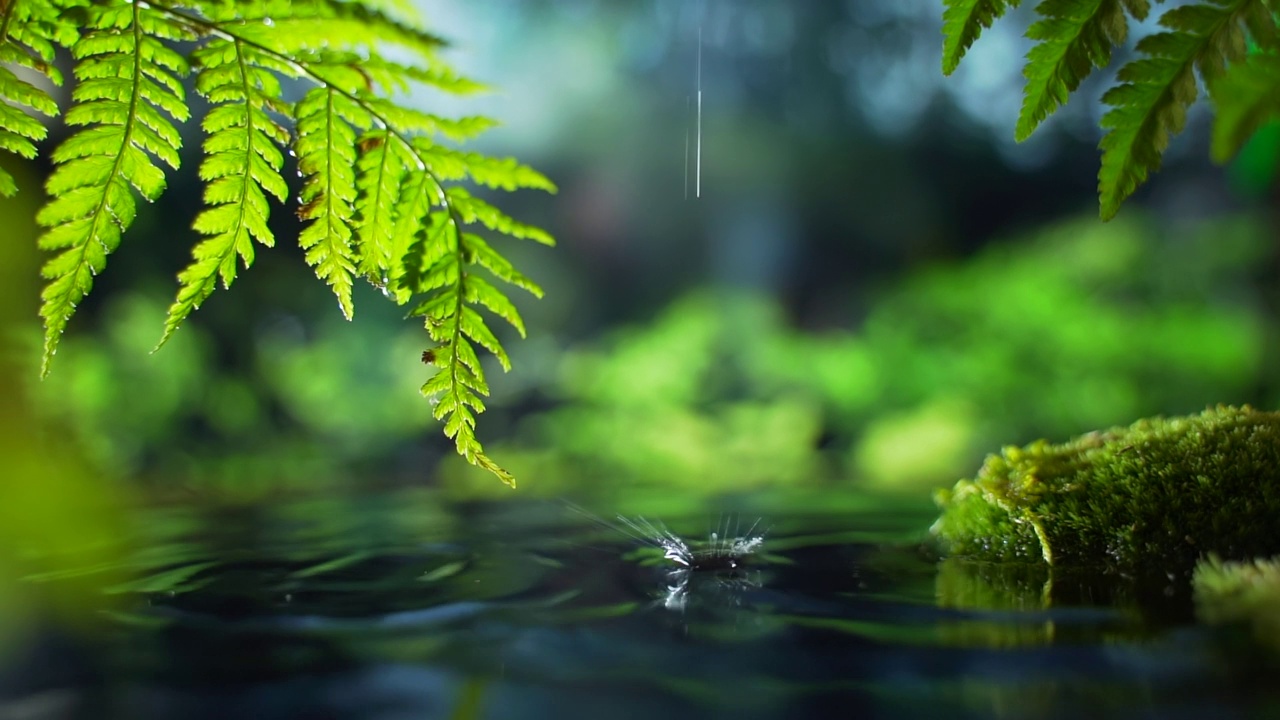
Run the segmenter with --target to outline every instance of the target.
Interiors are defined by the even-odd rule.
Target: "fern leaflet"
[[[389,278],[395,254],[395,211],[401,185],[410,160],[391,131],[383,129],[368,133],[359,141],[363,151],[358,166],[357,188],[359,192],[356,204],[359,220],[357,247],[359,252],[359,271],[376,284],[385,284]]]
[[[1136,48],[1144,57],[1126,64],[1117,75],[1120,83],[1105,94],[1102,101],[1113,108],[1102,118],[1102,127],[1110,129],[1100,144],[1103,153],[1099,179],[1102,218],[1114,217],[1120,205],[1159,165],[1170,138],[1184,128],[1187,109],[1197,98],[1196,69],[1212,84],[1227,65],[1243,58],[1246,48],[1243,23],[1251,23],[1250,18],[1269,11],[1263,0],[1213,0],[1209,2],[1182,6],[1166,11],[1159,23],[1168,30],[1145,37]]]
[[[162,346],[183,321],[215,290],[219,279],[228,288],[236,276],[238,258],[248,268],[254,260],[253,240],[269,247],[275,243],[267,224],[269,213],[268,194],[283,203],[289,191],[280,173],[283,162],[281,147],[289,142],[289,132],[274,121],[268,112],[288,116],[289,108],[281,99],[281,86],[273,69],[279,72],[287,70],[239,40],[216,38],[194,53],[193,59],[200,68],[196,89],[214,105],[201,123],[207,135],[204,147],[206,154],[199,173],[208,184],[205,190],[206,209],[195,219],[194,229],[209,237],[193,248],[194,263],[179,274],[180,290],[166,317]]]
[[[945,0],[943,19],[944,46],[942,60],[942,66],[944,74],[950,75],[956,68],[968,49],[977,39],[983,30],[989,27],[1009,10],[1015,8],[1020,4],[1020,0]]]
[[[153,162],[153,156],[175,170],[179,164],[180,135],[162,111],[178,121],[189,115],[178,76],[187,73],[187,60],[160,41],[191,39],[181,26],[166,22],[140,4],[88,8],[88,28],[71,50],[78,61],[74,73],[79,83],[72,95],[76,105],[65,115],[68,125],[85,127],[60,145],[52,155],[57,168],[45,184],[51,199],[39,212],[36,220],[47,229],[38,241],[42,249],[60,251],[42,270],[49,283],[43,291],[40,313],[46,324],[43,370],[46,374],[62,333],[81,298],[92,288],[93,277],[105,267],[107,255],[118,247],[122,233],[131,223],[137,210],[130,185],[150,201],[158,198],[165,186],[164,172]]]
[[[1128,32],[1124,9],[1119,0],[1045,0],[1036,9],[1043,18],[1028,28],[1027,37],[1039,41],[1028,54],[1024,72],[1026,79],[1023,104],[1015,133],[1017,141],[1024,141],[1045,118],[1066,102],[1069,96],[1094,69],[1104,67],[1110,62],[1112,45],[1122,45]]]
[[[356,262],[351,223],[356,196],[355,167],[357,158],[356,133],[350,120],[368,126],[367,114],[346,96],[331,87],[319,87],[308,92],[296,109],[298,136],[296,146],[300,169],[306,180],[300,195],[303,205],[298,212],[300,219],[313,221],[301,232],[299,243],[307,251],[306,260],[333,289],[345,316],[351,318],[354,311],[351,295]]]
[[[479,345],[495,356],[504,370],[511,369],[510,358],[476,307],[481,307],[510,323],[523,337],[526,328],[516,306],[497,287],[470,268],[484,268],[494,276],[540,297],[542,289],[517,272],[480,237],[462,230],[465,224],[494,225],[504,234],[549,242],[550,238],[541,231],[511,220],[457,186],[444,190],[441,205],[414,244],[414,255],[421,260],[402,280],[402,284],[428,296],[416,306],[410,314],[424,317],[426,329],[438,346],[423,356],[440,369],[422,388],[422,393],[436,401],[435,417],[445,422],[445,433],[454,439],[459,452],[470,462],[493,473],[512,486],[515,478],[486,456],[474,433],[476,413],[484,411],[483,396],[488,396],[489,386],[473,345]],[[428,192],[441,189],[429,174],[421,183]],[[477,208],[490,208],[493,213],[477,212]]]
[[[0,62],[34,71],[58,85],[62,84],[62,76],[53,62],[56,43],[74,43],[77,35],[73,27],[59,19],[55,11],[46,4],[25,0],[11,0],[0,24]],[[20,78],[10,68],[0,66],[0,125],[0,148],[31,160],[38,154],[36,144],[48,135],[45,126],[21,108],[26,108],[46,117],[55,117],[58,113],[56,102],[42,89]],[[7,171],[0,169],[0,196],[13,196],[18,189],[13,178]]]
[[[1280,57],[1270,53],[1256,53],[1248,56],[1244,61],[1231,66],[1209,86],[1209,92],[1218,110],[1214,126],[1211,153],[1216,162],[1224,163],[1232,158],[1259,127],[1280,115]]]

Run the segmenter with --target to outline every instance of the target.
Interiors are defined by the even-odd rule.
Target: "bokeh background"
[[[781,486],[888,489],[923,494],[973,471],[986,451],[1043,437],[1056,439],[1155,413],[1188,413],[1219,402],[1274,406],[1277,399],[1274,185],[1276,130],[1269,127],[1226,169],[1207,162],[1207,113],[1201,108],[1167,154],[1166,167],[1108,224],[1096,219],[1097,124],[1109,73],[1100,73],[1027,143],[1013,143],[1029,8],[1014,13],[981,38],[953,78],[939,72],[941,3],[881,1],[794,3],[777,0],[475,0],[467,2],[420,1],[428,25],[455,43],[447,58],[495,90],[475,98],[414,97],[410,101],[437,111],[491,115],[504,123],[480,142],[487,152],[516,155],[546,172],[561,188],[555,197],[533,192],[499,199],[515,215],[554,232],[559,248],[512,244],[502,249],[548,290],[546,299],[516,298],[532,332],[529,340],[506,336],[517,369],[495,377],[493,402],[479,429],[493,456],[516,472],[526,493],[555,495],[585,488],[667,486],[698,494]],[[288,239],[298,230],[286,207],[274,211],[279,247],[264,252],[229,292],[219,291],[162,351],[150,354],[195,236],[188,225],[199,209],[198,130],[189,123],[182,170],[161,202],[145,209],[76,317],[47,381],[34,370],[34,255],[10,264],[8,328],[13,374],[36,416],[101,479],[160,500],[257,498],[343,487],[430,486],[458,496],[502,497],[508,490],[455,458],[417,391],[429,372],[417,359],[428,343],[423,330],[366,287],[349,324]],[[22,195],[7,207],[11,244],[29,243],[31,209],[46,167],[3,159],[25,178]],[[700,143],[696,115],[698,87],[703,95]]]
[[[986,452],[1043,438],[1057,439],[1159,413],[1192,413],[1214,403],[1280,403],[1275,172],[1280,130],[1267,126],[1229,167],[1207,162],[1208,114],[1200,107],[1167,154],[1164,168],[1107,224],[1096,219],[1099,99],[1112,74],[1100,73],[1026,143],[1013,144],[1029,7],[1012,13],[981,38],[953,78],[940,75],[941,2],[734,0],[419,0],[430,27],[455,41],[447,58],[495,91],[463,100],[428,95],[409,99],[437,112],[490,115],[503,121],[480,145],[534,164],[560,185],[556,196],[527,192],[498,200],[516,216],[554,232],[559,248],[506,243],[501,249],[548,291],[544,300],[516,296],[531,337],[503,336],[517,369],[492,373],[493,398],[478,431],[494,458],[520,477],[517,492],[458,460],[420,395],[426,332],[370,288],[357,288],[355,322],[343,321],[330,291],[305,267],[289,208],[275,208],[276,249],[258,251],[255,267],[212,297],[161,351],[151,354],[195,237],[189,226],[200,206],[198,126],[185,127],[184,165],[161,202],[145,207],[72,323],[47,380],[37,378],[39,258],[31,219],[48,166],[0,158],[20,179],[22,194],[0,207],[6,230],[0,258],[0,694],[60,687],[122,667],[201,668],[166,644],[162,622],[136,608],[184,597],[249,617],[280,614],[312,579],[457,543],[490,551],[540,523],[564,525],[565,507],[528,499],[572,498],[605,515],[642,510],[660,518],[743,506],[764,517],[797,509],[857,512],[859,531],[893,524],[895,542],[919,540],[930,520],[930,491],[974,472]],[[378,614],[381,601],[422,605],[422,592],[463,568],[456,563],[313,591],[308,612]],[[523,556],[519,564],[488,567],[467,591],[502,597],[536,565]],[[250,674],[263,662],[252,645],[206,653]],[[100,653],[104,616],[124,651]],[[506,500],[511,510],[476,512],[474,500]],[[846,516],[804,527],[850,529]],[[703,91],[699,171],[696,96]]]

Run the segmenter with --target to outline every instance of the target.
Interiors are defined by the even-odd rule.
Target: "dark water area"
[[[673,531],[695,537],[760,522],[768,530],[761,548],[737,569],[687,571],[662,558],[662,553],[553,500],[450,505],[416,494],[213,511],[151,510],[140,514],[141,540],[124,560],[131,578],[103,589],[89,630],[37,623],[25,643],[0,658],[0,718],[480,718],[1125,717],[1193,718],[1272,717],[1280,714],[1276,658],[1233,629],[1197,625],[1187,580],[1044,576],[940,560],[923,544],[931,517],[928,505],[873,497],[840,507],[792,507],[768,514],[751,507],[661,518]],[[45,588],[70,581],[67,573],[24,581]]]

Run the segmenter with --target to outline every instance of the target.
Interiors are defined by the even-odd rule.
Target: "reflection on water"
[[[819,512],[805,502],[738,509],[768,516],[770,537],[747,564],[715,570],[676,566],[628,537],[551,503],[443,506],[425,491],[387,496],[209,512],[151,510],[137,517],[146,540],[120,563],[133,578],[107,588],[93,634],[74,634],[48,621],[0,660],[0,717],[316,718],[809,717],[1076,717],[1086,710],[1097,716],[1224,717],[1256,715],[1280,706],[1270,680],[1274,659],[1223,629],[1195,625],[1186,582],[1062,577],[938,561],[919,545],[930,508],[872,499],[840,512]],[[699,531],[717,514],[663,519],[673,532]],[[64,576],[30,578],[26,585],[40,590],[68,580]]]

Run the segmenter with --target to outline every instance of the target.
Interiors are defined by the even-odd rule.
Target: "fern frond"
[[[75,3],[58,4],[36,0],[9,0],[7,7],[0,20],[0,58],[3,62],[27,68],[46,77],[55,85],[61,85],[63,81],[62,73],[55,64],[56,47],[68,48],[73,46],[80,37],[80,31],[69,10]]]
[[[472,262],[488,271],[497,278],[509,284],[524,289],[539,299],[544,295],[541,287],[516,269],[509,261],[498,253],[483,239],[477,235],[465,232],[462,237],[464,255]]]
[[[413,260],[398,281],[399,287],[415,294],[427,294],[409,314],[424,317],[425,327],[438,346],[423,356],[439,369],[421,390],[436,403],[435,417],[446,422],[445,433],[454,439],[458,452],[470,462],[491,472],[512,485],[515,479],[486,456],[474,432],[476,414],[484,411],[482,397],[488,395],[488,384],[474,346],[479,345],[495,357],[505,372],[511,368],[510,357],[479,311],[480,307],[509,322],[522,336],[526,333],[523,319],[513,303],[501,290],[474,271],[482,267],[496,277],[540,296],[541,288],[517,271],[483,239],[462,229],[469,224],[493,225],[505,234],[551,241],[543,231],[513,220],[457,186],[443,189],[425,168],[404,186],[430,198],[440,194],[439,210],[431,213],[429,222],[419,223],[409,253]],[[423,212],[421,202],[407,211],[415,216]]]
[[[515,486],[514,476],[488,458],[475,434],[476,415],[486,410],[482,398],[490,393],[485,373],[472,343],[478,343],[497,356],[505,369],[510,368],[510,360],[479,314],[467,304],[470,281],[464,269],[460,222],[448,209],[439,211],[440,221],[418,246],[426,257],[437,258],[423,274],[416,290],[432,293],[411,311],[411,315],[424,317],[428,333],[437,346],[423,357],[439,369],[422,387],[421,392],[435,404],[434,417],[445,423],[444,433],[454,441],[457,452],[470,463],[494,473],[506,484]]]
[[[49,118],[57,114],[57,104],[43,91],[23,81],[7,68],[0,66],[0,136],[0,149],[16,154],[27,159],[36,158],[37,150],[35,143],[43,140],[47,133],[44,125],[19,107],[24,106]],[[19,190],[13,178],[6,170],[0,169],[0,196],[10,197]]]
[[[426,273],[447,250],[447,245],[437,237],[447,224],[447,212],[431,212],[432,202],[428,188],[430,184],[426,172],[415,172],[406,177],[401,187],[400,199],[397,204],[398,214],[393,231],[393,255],[401,260],[393,267],[387,286],[398,304],[403,305],[409,302],[418,290]]]
[[[395,247],[396,204],[399,199],[400,187],[405,178],[410,160],[395,137],[389,130],[383,129],[367,133],[360,139],[359,148],[362,152],[358,163],[356,212],[358,227],[356,248],[359,259],[358,271],[376,284],[384,284],[389,278],[392,270]]]
[[[529,239],[552,247],[555,243],[554,238],[544,230],[515,220],[483,200],[472,195],[464,187],[457,186],[449,188],[446,192],[451,207],[460,215],[463,222],[469,224],[478,223],[491,230],[518,239]]]
[[[162,165],[178,168],[180,139],[173,122],[189,116],[181,82],[191,57],[198,67],[196,90],[211,106],[203,119],[205,204],[193,226],[203,238],[193,249],[193,261],[179,275],[179,290],[167,317],[161,345],[221,283],[225,287],[254,262],[255,244],[275,244],[268,222],[271,200],[284,201],[290,191],[282,176],[285,146],[298,158],[301,244],[306,260],[334,291],[344,316],[351,317],[354,278],[359,272],[401,305],[421,299],[414,313],[425,317],[428,334],[439,347],[430,355],[441,370],[424,388],[439,401],[435,413],[465,459],[513,484],[513,478],[486,456],[473,431],[488,388],[476,347],[483,348],[509,370],[510,359],[482,312],[502,317],[523,336],[525,324],[514,304],[479,269],[540,296],[542,290],[478,236],[463,231],[471,223],[504,235],[553,244],[547,232],[513,219],[489,203],[445,182],[468,181],[496,189],[556,189],[546,177],[517,161],[449,148],[440,142],[465,142],[494,126],[484,117],[447,118],[403,105],[397,98],[429,86],[459,95],[482,88],[435,57],[443,42],[411,20],[408,0],[185,0],[180,4],[115,0],[0,0],[0,148],[30,157],[45,134],[43,125],[26,111],[52,115],[59,110],[47,93],[19,79],[12,66],[28,67],[58,82],[55,48],[71,46],[77,82],[66,123],[80,129],[53,152],[56,169],[45,184],[51,199],[38,215],[43,249],[59,251],[44,267],[45,369],[74,310],[137,213],[134,192],[154,201],[167,184]],[[312,84],[294,105],[282,100],[283,78]],[[0,193],[12,192],[12,180],[0,174]],[[49,13],[19,12],[29,6]]]
[[[949,75],[954,71],[969,48],[976,40],[984,29],[988,28],[1009,10],[1015,8],[1020,4],[1020,0],[945,0],[945,8],[943,16],[943,26],[944,42],[942,64],[944,74]]]
[[[470,116],[458,118],[449,118],[400,105],[386,98],[371,97],[363,100],[367,106],[398,133],[409,135],[439,136],[459,143],[473,139],[496,126],[496,122],[484,116]],[[387,77],[382,79],[379,84],[387,86],[414,79],[409,72],[394,74],[389,72]]]
[[[462,151],[432,143],[424,138],[418,138],[414,144],[434,176],[442,180],[461,180],[468,179],[489,188],[510,191],[525,188],[556,192],[556,186],[542,174],[512,158],[496,158],[473,152]]]
[[[1104,67],[1110,62],[1112,47],[1124,44],[1127,33],[1127,24],[1124,8],[1119,0],[1045,0],[1036,8],[1042,18],[1028,29],[1027,37],[1038,42],[1028,53],[1024,73],[1026,80],[1023,104],[1014,135],[1019,142],[1027,139],[1041,122],[1067,101],[1068,97],[1094,69]]]
[[[229,288],[237,273],[237,259],[250,268],[254,259],[254,240],[270,248],[275,240],[267,224],[270,211],[267,194],[283,203],[289,191],[280,173],[283,162],[282,147],[288,144],[289,132],[273,120],[269,112],[288,117],[289,107],[281,98],[281,85],[274,70],[279,67],[243,41],[215,38],[194,53],[192,58],[200,68],[195,87],[213,106],[203,120],[205,157],[199,174],[207,184],[204,197],[207,206],[194,221],[194,230],[208,237],[193,248],[193,263],[178,275],[180,290],[166,317],[164,333],[158,345],[163,345],[191,312],[213,293],[220,279],[224,288]]]
[[[1144,21],[1150,12],[1150,0],[1122,0],[1122,3],[1129,15],[1139,22]],[[1163,0],[1157,0],[1158,3]]]
[[[482,277],[471,273],[467,278],[464,288],[464,301],[469,304],[481,306],[509,323],[523,338],[527,335],[522,317],[510,299]],[[499,347],[490,351],[503,363],[505,369],[510,370],[510,364],[505,352]],[[495,346],[497,341],[493,340]]]
[[[1101,125],[1109,130],[1100,143],[1103,153],[1098,185],[1103,219],[1113,217],[1121,204],[1158,166],[1171,137],[1184,128],[1187,109],[1197,98],[1196,69],[1212,84],[1227,64],[1239,61],[1246,53],[1245,35],[1242,23],[1262,12],[1269,12],[1265,0],[1213,0],[1174,8],[1162,15],[1160,22],[1168,31],[1146,36],[1136,48],[1143,57],[1124,66],[1118,74],[1119,84],[1103,95],[1103,102],[1113,108],[1103,117]]]
[[[43,273],[49,282],[42,293],[41,313],[46,329],[42,372],[47,373],[60,338],[79,301],[92,287],[93,277],[105,267],[107,255],[118,247],[121,234],[131,223],[137,210],[130,185],[150,201],[158,198],[165,186],[164,172],[154,163],[153,156],[176,170],[179,163],[180,136],[167,115],[181,121],[189,116],[178,77],[187,73],[187,61],[163,44],[160,39],[191,39],[182,26],[169,23],[140,4],[87,8],[88,28],[72,48],[78,85],[72,95],[75,104],[66,115],[68,125],[85,127],[63,143],[52,155],[57,167],[45,184],[50,199],[37,215],[37,221],[47,229],[38,241],[41,249],[61,251],[44,266]]]
[[[356,262],[351,223],[354,215],[353,204],[356,198],[355,171],[357,156],[355,124],[366,129],[371,121],[366,112],[348,97],[329,87],[319,87],[308,92],[295,109],[297,137],[295,145],[300,170],[306,178],[299,199],[303,204],[298,213],[299,218],[310,223],[301,233],[299,243],[307,251],[306,260],[333,289],[345,316],[350,320],[354,311],[351,299]]]
[[[1232,65],[1207,87],[1216,108],[1211,151],[1215,162],[1224,163],[1230,160],[1259,127],[1280,115],[1280,57],[1271,53],[1256,53],[1248,56],[1244,61]]]
[[[215,11],[209,14],[220,20],[219,28],[234,36],[291,57],[310,51],[359,51],[364,57],[376,57],[388,47],[409,51],[420,59],[431,59],[445,44],[441,38],[360,3],[341,0],[301,0],[287,3],[271,2],[238,6],[224,21]]]
[[[0,21],[0,148],[30,160],[37,155],[36,143],[44,140],[48,132],[42,122],[28,114],[27,110],[51,119],[58,114],[57,104],[49,94],[42,89],[20,78],[5,65],[22,67],[42,75],[55,85],[62,84],[62,75],[54,63],[55,45],[74,43],[78,36],[74,27],[59,18],[55,9],[48,4],[26,0],[11,0]],[[13,196],[19,190],[13,178],[6,170],[0,169],[0,196]]]

